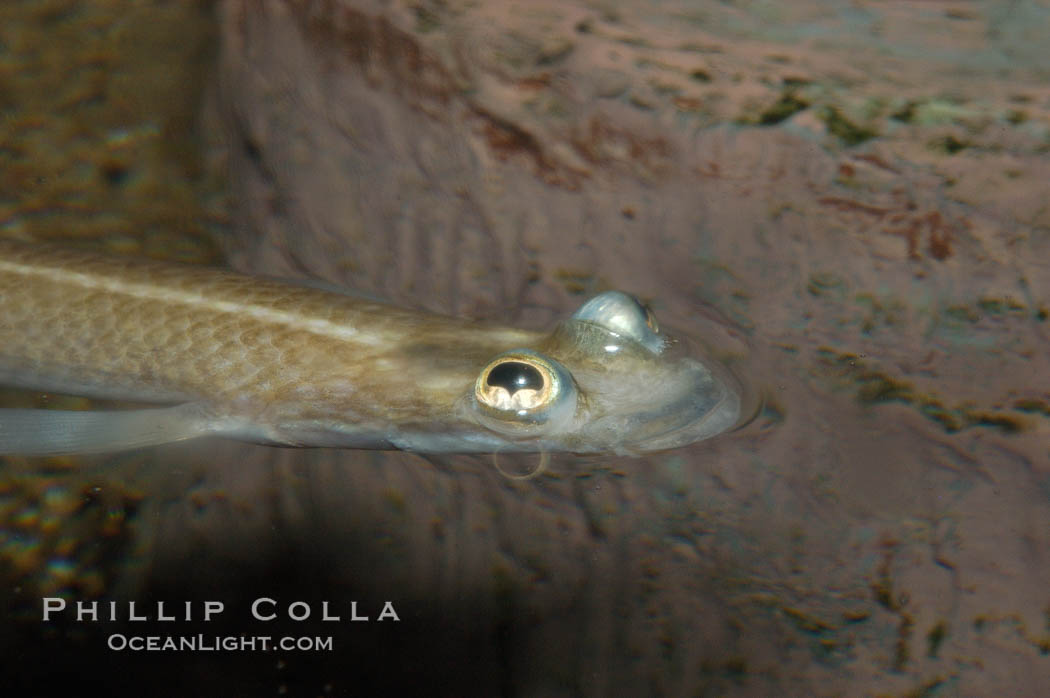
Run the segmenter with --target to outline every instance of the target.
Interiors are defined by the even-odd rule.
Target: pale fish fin
[[[0,409],[0,455],[47,456],[112,452],[157,445],[193,438],[215,432],[213,427],[199,404],[189,403],[170,407],[128,410],[72,411],[37,409]]]

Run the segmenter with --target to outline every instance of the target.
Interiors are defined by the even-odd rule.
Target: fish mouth
[[[627,445],[630,450],[644,452],[672,449],[712,437],[730,429],[740,420],[740,396],[723,384],[717,383],[704,374],[698,377],[693,390],[687,390],[678,401],[672,402],[665,408],[663,418],[648,414],[645,419],[648,423],[644,434],[631,440]]]
[[[632,443],[630,450],[641,452],[648,452],[668,450],[684,446],[713,437],[733,429],[739,424],[741,415],[739,395],[727,391],[719,402],[709,407],[701,415],[698,411],[692,420]]]
[[[699,358],[684,359],[679,375],[684,385],[677,399],[667,403],[660,412],[643,416],[639,421],[648,423],[639,435],[625,440],[626,450],[642,453],[673,449],[741,428],[753,420],[760,411],[763,402],[760,395],[725,364],[700,353]]]

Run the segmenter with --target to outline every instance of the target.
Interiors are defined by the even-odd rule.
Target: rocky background
[[[9,528],[17,540],[49,515],[75,540],[70,554],[55,543],[18,568],[15,608],[33,601],[41,584],[65,584],[79,595],[226,599],[229,606],[263,595],[370,605],[392,598],[403,618],[398,626],[341,627],[331,655],[132,658],[122,668],[126,688],[148,674],[195,690],[349,694],[400,687],[451,695],[1033,695],[1050,691],[1050,480],[1048,363],[1050,183],[1050,7],[1039,2],[515,3],[228,0],[212,8],[220,37],[200,139],[206,155],[195,182],[207,183],[208,163],[227,168],[231,222],[216,238],[232,265],[258,273],[321,278],[417,307],[541,327],[570,312],[591,293],[617,287],[639,294],[684,338],[713,343],[765,398],[764,411],[744,430],[650,459],[555,457],[550,475],[523,484],[502,479],[487,459],[323,451],[301,453],[224,443],[110,459],[49,496],[9,496]],[[119,503],[76,508],[58,496],[118,475]],[[6,230],[38,234],[16,188]],[[33,644],[64,658],[91,643],[74,635]],[[39,485],[39,464],[16,464],[9,493]],[[120,538],[102,538],[100,511],[118,512]],[[218,198],[203,194],[189,220],[207,222]],[[107,557],[74,554],[117,539]],[[103,581],[86,591],[81,580],[94,569]]]

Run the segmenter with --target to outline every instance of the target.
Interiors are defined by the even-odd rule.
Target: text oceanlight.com
[[[303,636],[285,636],[277,638],[270,636],[220,636],[203,634],[179,636],[146,636],[115,633],[110,635],[107,640],[108,649],[116,651],[268,651],[272,650],[295,651],[333,651],[333,640],[331,636],[319,636],[315,637]]]

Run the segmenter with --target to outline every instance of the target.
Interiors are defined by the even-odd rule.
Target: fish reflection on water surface
[[[84,411],[10,409],[0,410],[0,453],[31,455],[104,452],[214,435],[278,445],[387,449],[455,453],[516,452],[634,453],[673,448],[717,435],[738,425],[746,414],[744,389],[726,368],[710,358],[688,356],[660,331],[652,312],[630,295],[612,290],[592,298],[550,332],[526,331],[394,307],[346,294],[212,269],[100,255],[52,246],[0,241],[0,382],[24,388],[166,405],[144,409]]]

